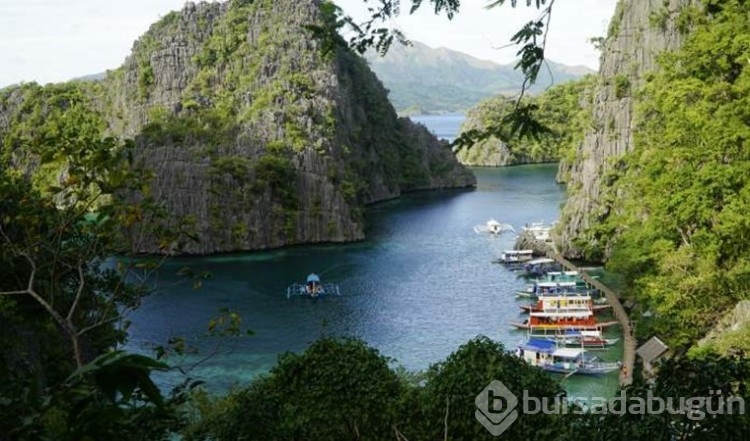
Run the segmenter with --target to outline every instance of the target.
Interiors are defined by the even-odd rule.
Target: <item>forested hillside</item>
[[[514,68],[513,64],[505,65],[479,59],[460,52],[444,48],[432,48],[420,42],[412,41],[410,46],[394,44],[384,57],[370,51],[367,56],[370,66],[389,91],[389,98],[398,112],[404,114],[463,112],[473,107],[481,101],[499,94],[509,96],[518,94],[523,80],[522,72]],[[539,80],[528,90],[532,94],[537,94],[552,86],[576,79],[593,71],[583,66],[570,66],[548,61],[548,66],[540,72]]]

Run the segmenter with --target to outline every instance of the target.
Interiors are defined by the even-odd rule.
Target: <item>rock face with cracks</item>
[[[575,243],[587,241],[587,230],[613,208],[604,199],[617,200],[604,197],[610,190],[603,176],[615,166],[617,159],[633,148],[634,117],[634,93],[643,82],[646,73],[657,68],[657,56],[662,52],[678,49],[684,39],[687,29],[681,29],[679,18],[684,9],[698,3],[692,0],[620,0],[610,24],[609,32],[602,49],[599,75],[599,85],[595,93],[592,119],[595,123],[585,136],[584,142],[580,145],[572,163],[561,162],[558,179],[568,176],[567,181],[569,196],[562,212],[558,245],[561,252],[569,258],[584,258],[582,248]]]

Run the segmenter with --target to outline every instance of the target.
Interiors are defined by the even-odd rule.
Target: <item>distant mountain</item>
[[[79,77],[74,78],[70,81],[97,81],[104,80],[106,77],[106,72],[102,72],[98,73],[86,75]]]
[[[484,99],[500,94],[512,95],[519,92],[523,79],[522,73],[513,68],[513,64],[503,65],[473,57],[464,53],[444,48],[432,48],[422,43],[413,41],[411,46],[393,45],[384,58],[372,53],[366,56],[372,69],[390,91],[389,97],[397,111],[403,114],[438,113],[465,111]],[[579,78],[595,71],[583,66],[569,66],[549,61],[549,70],[544,67],[537,82],[531,89],[531,93],[539,93],[551,85]]]

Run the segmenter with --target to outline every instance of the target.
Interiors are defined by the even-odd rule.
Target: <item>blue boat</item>
[[[518,346],[517,355],[532,365],[553,373],[591,375],[602,375],[620,369],[622,363],[616,362],[603,362],[597,357],[589,353],[583,348],[560,347],[554,341],[538,338],[530,338],[527,342]]]
[[[540,258],[527,261],[523,264],[522,269],[521,269],[516,276],[524,278],[535,278],[544,277],[549,272],[562,271],[563,269],[561,264],[550,258]]]
[[[300,296],[312,298],[315,298],[328,295],[340,295],[338,284],[328,283],[322,283],[319,275],[312,273],[307,276],[305,283],[292,283],[287,289],[287,298],[290,298],[294,296]]]

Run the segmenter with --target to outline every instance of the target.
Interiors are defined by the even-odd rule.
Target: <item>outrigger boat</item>
[[[533,259],[533,250],[528,249],[526,250],[505,250],[501,255],[501,257],[493,261],[493,263],[497,263],[509,265],[517,264],[521,264],[529,261]]]
[[[511,225],[498,222],[494,219],[490,219],[483,225],[474,225],[474,231],[478,234],[488,233],[494,236],[497,236],[507,231],[515,231]]]
[[[518,277],[524,277],[528,278],[535,277],[543,277],[549,272],[554,272],[559,271],[563,268],[561,264],[550,258],[538,258],[525,262],[522,269],[518,274]]]
[[[542,296],[566,294],[573,295],[577,294],[577,287],[576,282],[537,282],[529,285],[523,290],[517,292],[517,296],[522,297],[538,297]]]
[[[553,336],[547,336],[546,338],[560,345],[581,347],[588,349],[604,349],[615,344],[619,341],[619,338],[613,338],[609,339],[602,336],[601,330],[585,330],[581,331],[569,330]]]
[[[297,283],[291,284],[287,289],[287,298],[291,298],[293,296],[301,296],[315,298],[326,295],[340,295],[340,293],[338,285],[330,283],[321,283],[320,277],[314,273],[308,275],[305,284]]]
[[[552,341],[541,339],[531,338],[525,343],[517,347],[517,355],[533,366],[555,373],[589,375],[601,375],[618,370],[621,366],[621,362],[603,362],[597,357],[588,353],[584,348],[569,348],[559,347]]]
[[[533,236],[535,240],[542,241],[547,241],[551,240],[550,233],[552,229],[554,224],[549,226],[544,225],[543,221],[538,222],[532,222],[531,225],[526,224],[522,229],[524,231],[530,232]]]
[[[523,311],[528,312],[556,311],[560,312],[565,311],[591,311],[596,312],[611,307],[606,303],[595,303],[590,295],[547,295],[540,298],[535,302],[519,306]]]
[[[525,289],[517,292],[518,296],[532,297],[565,293],[576,294],[588,294],[587,283],[582,279],[577,271],[554,271],[548,273],[542,278],[538,279],[534,282],[527,285]]]

